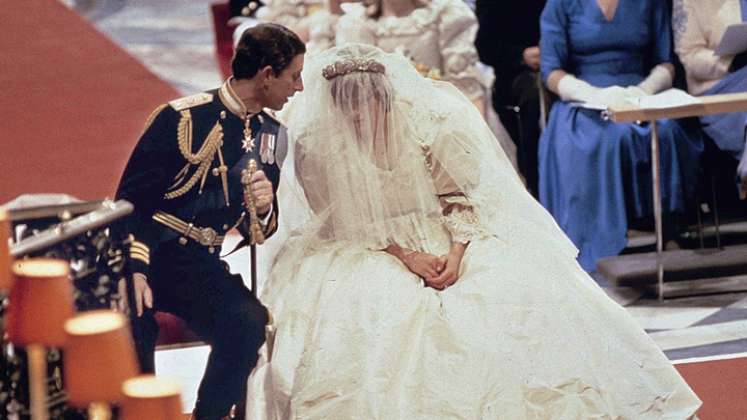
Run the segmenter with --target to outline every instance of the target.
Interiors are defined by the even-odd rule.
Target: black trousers
[[[217,253],[209,254],[206,248],[193,243],[183,246],[174,241],[161,245],[151,258],[151,271],[149,283],[154,295],[154,309],[171,313],[183,319],[192,330],[211,345],[212,350],[199,389],[196,407],[199,418],[216,419],[227,414],[232,404],[243,402],[246,397],[247,380],[258,359],[258,351],[265,339],[265,327],[268,321],[268,312],[244,284],[240,275],[231,274],[226,263],[220,260]],[[146,371],[154,371],[154,352],[158,331],[153,311],[148,311],[142,317],[133,319],[133,331],[142,368]]]
[[[538,193],[538,146],[540,131],[539,121],[540,117],[540,97],[537,82],[537,72],[526,71],[518,75],[512,80],[507,104],[494,103],[496,110],[503,124],[516,144],[517,148],[517,159],[520,172],[523,176],[531,193],[536,197]],[[518,113],[510,109],[506,109],[508,105],[520,107]]]

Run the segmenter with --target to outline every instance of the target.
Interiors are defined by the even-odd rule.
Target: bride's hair
[[[389,111],[393,94],[393,90],[386,75],[386,67],[373,59],[345,58],[325,67],[322,72],[323,76],[330,81],[330,92],[332,96],[334,105],[346,115],[363,111],[364,102],[374,99],[385,111]]]

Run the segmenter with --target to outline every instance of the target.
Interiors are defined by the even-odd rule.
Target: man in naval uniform
[[[293,93],[303,90],[301,75],[305,47],[297,35],[280,25],[262,24],[245,31],[238,45],[232,63],[232,76],[218,89],[171,101],[154,111],[123,173],[116,197],[134,203],[134,213],[115,228],[120,235],[131,235],[130,269],[133,277],[129,292],[135,299],[132,321],[139,358],[144,371],[153,371],[157,328],[153,316],[155,310],[169,312],[181,318],[213,348],[201,383],[193,419],[225,419],[233,405],[244,402],[247,377],[256,363],[258,350],[264,341],[268,312],[244,284],[240,275],[231,274],[220,257],[223,238],[234,227],[244,235],[243,245],[251,240],[252,230],[247,201],[252,201],[262,233],[267,237],[276,231],[278,210],[275,194],[286,147],[284,127],[266,110],[279,110]],[[251,158],[257,162],[258,170],[242,180],[242,173]]]

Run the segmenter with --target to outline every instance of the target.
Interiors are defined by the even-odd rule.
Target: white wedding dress
[[[575,249],[544,210],[526,192],[492,134],[468,99],[447,83],[425,80],[415,73],[404,58],[357,44],[326,51],[308,64],[304,74],[307,87],[295,105],[309,112],[289,120],[295,168],[284,168],[284,195],[294,196],[293,188],[303,188],[293,208],[281,206],[293,231],[277,257],[262,300],[274,316],[275,338],[260,351],[260,362],[249,380],[248,419],[686,419],[693,415],[701,403],[651,339],[620,306],[613,302],[575,262]],[[389,98],[383,138],[371,133],[374,144],[385,138],[386,150],[366,147],[360,127],[378,118],[346,128],[346,111],[334,107],[344,98],[354,102],[360,92],[333,98],[336,80],[368,80],[370,73],[353,73],[328,80],[320,76],[325,66],[350,57],[372,59],[386,66],[386,92],[382,96],[376,81],[364,97]],[[452,242],[470,242],[460,266],[459,281],[442,292],[428,287],[397,258],[381,250],[389,243],[438,255],[447,254]],[[359,109],[372,100],[354,106],[359,116],[381,115],[374,109]],[[307,205],[309,217],[292,214]]]

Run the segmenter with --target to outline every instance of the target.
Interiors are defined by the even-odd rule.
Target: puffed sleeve
[[[304,19],[304,23],[309,29],[309,41],[307,44],[307,50],[314,53],[323,51],[334,46],[335,40],[335,29],[339,20],[339,16],[324,10],[313,13],[313,14]]]
[[[549,0],[546,5],[541,15],[540,22],[540,29],[541,33],[540,42],[541,70],[542,79],[546,83],[549,75],[556,70],[562,70],[569,71],[568,18],[563,0]]]
[[[471,9],[461,1],[446,2],[440,13],[438,22],[439,36],[439,48],[441,52],[443,65],[443,72],[442,77],[456,86],[467,96],[473,100],[482,98],[485,93],[480,71],[477,67],[478,56],[475,44],[476,35],[478,28],[477,20]]]
[[[364,16],[345,14],[339,18],[336,28],[336,45],[341,45],[345,43],[352,42],[375,45],[377,44],[376,34],[373,27],[366,20]]]
[[[258,16],[262,21],[276,23],[291,28],[295,28],[304,16],[306,9],[302,3],[296,0],[265,0],[265,5],[258,12]]]
[[[650,61],[652,67],[660,64],[672,62],[672,35],[670,14],[665,0],[657,0],[653,2],[651,21],[652,34],[653,42]]]
[[[454,242],[467,243],[476,238],[486,236],[485,230],[481,227],[473,205],[469,198],[469,191],[479,183],[479,164],[476,157],[471,154],[462,144],[457,131],[450,131],[440,136],[432,144],[425,146],[426,162],[431,173],[441,206],[444,225],[449,232]]]
[[[675,49],[689,77],[701,80],[711,80],[718,79],[727,74],[732,58],[728,57],[721,57],[714,55],[714,50],[710,48],[697,14],[698,0],[674,0],[673,15],[673,27],[675,35]]]
[[[178,150],[176,136],[179,117],[172,107],[162,106],[151,117],[128,162],[120,181],[116,195],[116,199],[124,199],[132,203],[134,207],[133,213],[113,226],[115,235],[122,238],[130,236],[130,268],[132,272],[139,272],[147,276],[149,271],[150,257],[155,250],[158,239],[154,235],[157,230],[152,228],[152,217],[169,186],[179,164],[183,160]]]

